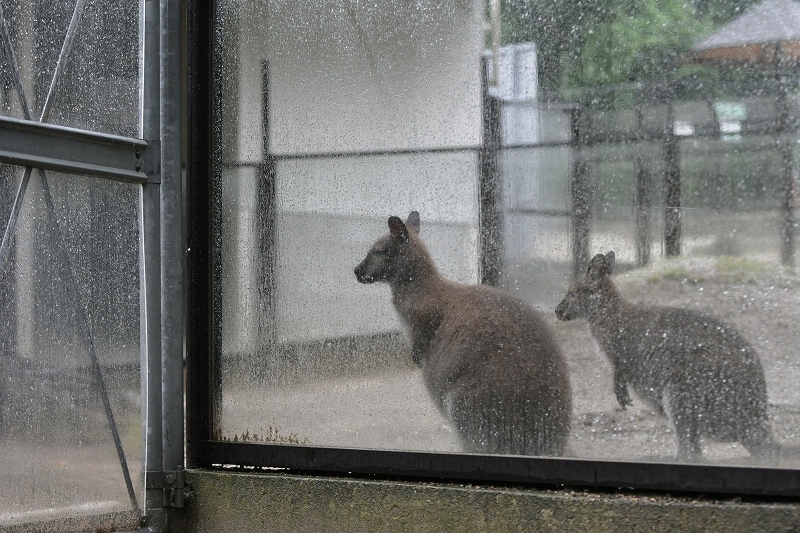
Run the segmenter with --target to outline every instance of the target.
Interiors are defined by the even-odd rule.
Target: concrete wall
[[[479,487],[463,485],[362,480],[284,475],[189,471],[186,477],[195,493],[175,531],[198,533],[274,531],[287,532],[489,532],[522,531],[595,533],[658,532],[710,532],[743,533],[800,531],[800,503],[744,503],[739,499],[682,498],[634,493],[610,494],[577,491]]]
[[[330,0],[320,2],[222,2],[220,8],[223,30],[222,101],[222,160],[228,165],[223,174],[222,194],[223,298],[223,353],[230,354],[254,353],[271,340],[288,343],[393,331],[399,328],[386,291],[357,285],[352,271],[376,238],[386,232],[389,215],[406,216],[412,209],[421,212],[424,233],[446,276],[469,283],[478,281],[478,147],[481,139],[480,58],[483,35],[483,3],[473,0],[415,3],[392,1],[365,4]],[[256,171],[267,155],[280,156],[465,147],[471,151],[424,154],[278,160],[274,190],[275,263],[270,273],[277,301],[259,301],[259,274],[265,261],[257,228],[259,212],[257,193],[262,176]],[[268,340],[257,321],[271,320]],[[264,62],[269,64],[268,88],[264,82]],[[274,317],[263,317],[265,308],[277,309]]]

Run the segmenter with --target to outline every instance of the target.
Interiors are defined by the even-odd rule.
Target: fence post
[[[277,256],[276,238],[277,222],[275,201],[276,161],[270,150],[270,89],[270,62],[265,60],[262,64],[263,118],[263,145],[262,149],[263,159],[259,169],[258,191],[258,226],[259,266],[258,277],[259,305],[269,320],[263,320],[258,333],[258,343],[260,352],[275,345],[276,329],[275,321],[276,309],[275,267]]]
[[[793,210],[795,190],[793,172],[793,147],[794,143],[788,133],[794,130],[790,125],[790,114],[787,94],[788,88],[783,75],[784,62],[782,57],[780,41],[776,45],[776,73],[778,94],[776,100],[777,122],[777,135],[781,160],[782,175],[781,180],[781,208],[782,214],[781,237],[781,261],[784,266],[793,267],[795,263],[794,258],[794,227],[795,223]]]
[[[589,260],[589,241],[591,218],[592,197],[590,167],[583,154],[583,149],[587,142],[587,118],[579,104],[569,109],[571,124],[571,144],[573,156],[573,162],[571,172],[571,200],[572,204],[571,215],[572,239],[572,279],[576,279],[581,275]]]
[[[682,220],[681,204],[680,163],[680,151],[679,138],[675,130],[674,103],[674,90],[670,87],[668,94],[668,108],[666,129],[666,136],[664,144],[665,170],[665,214],[664,235],[665,257],[679,256],[681,252]]]
[[[650,192],[651,174],[649,162],[643,144],[647,137],[644,127],[643,104],[643,88],[640,84],[637,90],[637,119],[636,142],[636,155],[634,163],[635,183],[636,261],[637,266],[642,267],[650,263],[651,240],[650,236],[651,226],[651,197]]]
[[[489,94],[487,57],[483,57],[481,66],[482,84],[482,144],[479,152],[480,206],[479,222],[480,228],[481,284],[499,286],[501,277],[504,249],[502,205],[502,186],[498,159],[501,146],[500,116],[501,108],[500,101]]]

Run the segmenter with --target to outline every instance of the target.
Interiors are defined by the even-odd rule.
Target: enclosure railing
[[[736,142],[723,143],[711,149],[718,154],[776,150],[781,174],[778,195],[774,200],[780,208],[782,220],[780,231],[781,246],[780,257],[783,265],[793,267],[795,250],[794,236],[796,223],[794,212],[797,200],[793,151],[800,129],[796,106],[792,107],[790,87],[784,82],[762,84],[753,89],[746,84],[727,84],[718,88],[722,93],[716,100],[735,103],[754,96],[770,102],[771,113],[739,121],[726,121],[716,112],[715,101],[701,83],[681,87],[683,99],[676,97],[676,82],[658,82],[572,91],[568,96],[573,102],[563,103],[556,100],[511,100],[499,102],[500,108],[529,107],[556,108],[569,117],[569,136],[527,143],[504,143],[497,150],[511,151],[559,147],[569,148],[572,155],[569,182],[570,202],[566,213],[524,209],[511,209],[519,214],[567,214],[571,221],[572,277],[580,275],[588,262],[591,221],[595,215],[593,192],[596,188],[595,166],[603,161],[602,155],[593,155],[593,150],[614,147],[635,147],[647,144],[660,148],[663,172],[660,181],[655,178],[648,156],[637,153],[629,157],[634,163],[634,188],[633,192],[636,233],[635,243],[637,265],[642,266],[650,262],[652,187],[663,188],[663,244],[666,257],[682,255],[682,220],[681,165],[683,145],[692,141],[709,142],[735,138]],[[693,122],[678,120],[676,106],[691,105],[704,111],[704,116]],[[735,124],[735,132],[725,131],[727,123]],[[626,93],[627,98],[618,98],[617,93]],[[615,100],[623,100],[618,107]],[[756,144],[747,144],[753,138]]]

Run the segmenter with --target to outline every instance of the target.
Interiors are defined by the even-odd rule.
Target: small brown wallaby
[[[569,432],[571,416],[571,392],[566,363],[553,335],[541,317],[530,307],[504,291],[486,286],[471,286],[448,281],[439,274],[429,253],[418,235],[420,224],[419,213],[412,212],[405,223],[397,217],[388,218],[389,234],[378,240],[354,271],[360,283],[387,282],[391,288],[394,306],[408,330],[414,362],[421,367],[426,386],[437,406],[455,427],[465,452],[529,455],[561,455]]]
[[[591,261],[586,274],[573,285],[554,312],[561,321],[587,317],[590,332],[610,362],[614,373],[614,392],[623,409],[632,403],[627,389],[628,385],[669,417],[676,431],[678,442],[678,459],[695,460],[702,456],[700,437],[704,435],[723,442],[741,442],[754,457],[766,457],[775,450],[767,414],[767,391],[764,373],[757,353],[735,329],[706,314],[693,310],[632,304],[622,299],[610,277],[615,261],[614,251],[604,255],[598,254]]]

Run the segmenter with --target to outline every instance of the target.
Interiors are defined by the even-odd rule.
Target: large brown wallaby
[[[389,218],[389,234],[378,240],[355,270],[356,279],[362,283],[387,282],[391,288],[394,306],[408,330],[414,362],[421,367],[426,386],[439,409],[453,423],[465,452],[529,455],[562,455],[570,426],[571,412],[571,392],[566,363],[550,330],[533,309],[504,291],[486,286],[469,286],[448,281],[439,274],[429,253],[418,235],[420,224],[419,213],[412,212],[405,223],[398,217]]]
[[[763,370],[757,353],[735,329],[708,315],[694,310],[631,304],[622,299],[610,277],[615,261],[614,251],[604,255],[598,254],[591,261],[586,274],[573,285],[554,312],[561,321],[587,317],[590,332],[610,362],[614,373],[614,390],[619,404],[624,408],[632,403],[627,389],[628,385],[670,418],[678,436],[678,459],[695,460],[702,456],[700,437],[704,435],[723,442],[741,442],[752,455],[764,457],[774,450],[767,410],[767,389]]]

